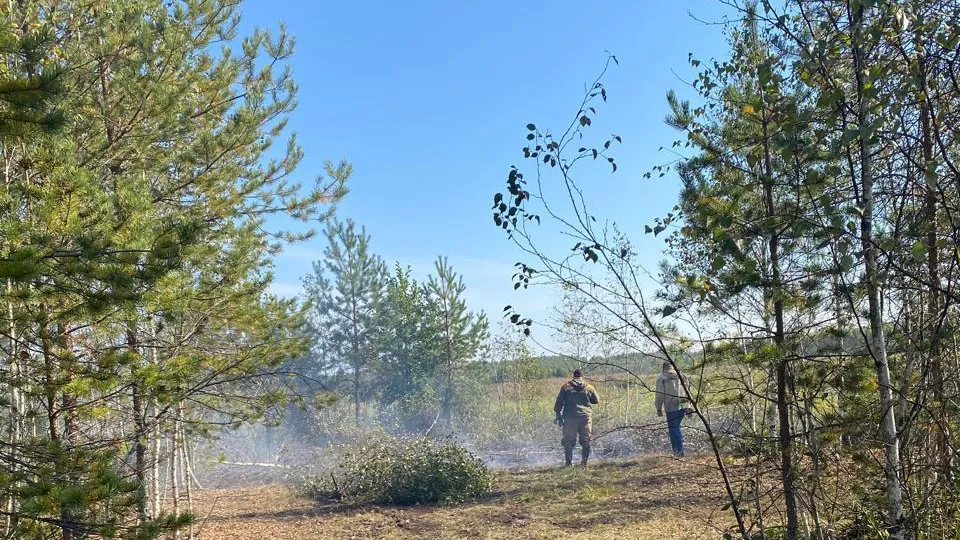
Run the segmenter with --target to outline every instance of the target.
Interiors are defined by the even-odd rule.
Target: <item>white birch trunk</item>
[[[890,540],[900,540],[904,538],[902,493],[899,475],[900,462],[899,449],[899,440],[883,325],[880,295],[880,276],[874,244],[873,223],[874,201],[873,189],[874,177],[872,158],[873,149],[868,135],[861,135],[858,140],[860,167],[860,185],[862,197],[861,240],[865,267],[863,278],[867,288],[870,335],[868,344],[874,363],[878,386],[885,461],[884,468],[886,487],[888,531]],[[870,123],[870,118],[867,91],[867,62],[862,41],[863,33],[864,4],[851,7],[851,41],[856,81],[857,105],[857,124],[862,134]]]

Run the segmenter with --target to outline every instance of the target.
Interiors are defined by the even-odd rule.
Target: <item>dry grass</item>
[[[344,539],[417,539],[421,538],[470,539],[525,539],[588,538],[595,540],[720,538],[722,530],[733,524],[728,513],[720,511],[724,498],[718,475],[707,457],[679,461],[655,455],[627,461],[602,461],[588,468],[499,471],[493,493],[478,502],[454,506],[380,507],[348,507],[335,502],[317,502],[297,496],[291,488],[275,485],[254,488],[211,490],[201,493],[195,506],[201,540],[325,538]]]

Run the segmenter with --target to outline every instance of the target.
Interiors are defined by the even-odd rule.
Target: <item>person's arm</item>
[[[663,412],[662,410],[664,403],[664,391],[662,379],[658,377],[655,387],[655,405],[658,416],[662,416]]]
[[[563,410],[564,402],[564,390],[562,386],[555,401],[554,410],[555,414],[557,417],[561,416]]]
[[[591,384],[588,389],[588,398],[590,403],[595,405],[599,404],[599,396],[595,388]]]

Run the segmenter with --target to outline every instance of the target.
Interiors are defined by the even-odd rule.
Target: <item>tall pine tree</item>
[[[160,474],[182,483],[184,420],[204,431],[256,418],[279,395],[262,379],[283,359],[300,355],[306,346],[301,307],[268,295],[270,258],[284,242],[303,237],[274,230],[268,217],[279,214],[302,220],[329,216],[329,204],[342,197],[349,166],[329,167],[329,178],[308,189],[291,180],[302,153],[291,136],[280,153],[272,150],[294,105],[296,88],[287,65],[294,44],[282,30],[275,38],[261,29],[241,40],[236,33],[239,18],[236,2],[93,1],[82,5],[23,0],[0,7],[16,40],[25,40],[29,29],[41,28],[50,37],[47,51],[61,70],[66,123],[56,136],[2,142],[6,189],[0,195],[0,275],[7,280],[3,298],[8,357],[18,373],[5,382],[18,405],[10,421],[17,430],[37,436],[15,441],[0,483],[9,517],[7,533],[18,538],[48,537],[57,529],[65,539],[90,534],[145,537],[187,521],[175,496],[169,508],[160,508]],[[7,79],[34,77],[26,63],[9,62]]]

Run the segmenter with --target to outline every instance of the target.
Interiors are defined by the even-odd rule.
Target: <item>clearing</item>
[[[588,538],[592,540],[613,539],[720,539],[722,531],[733,524],[729,512],[722,511],[724,493],[712,457],[700,456],[682,460],[650,455],[630,460],[598,461],[589,467],[498,470],[493,491],[481,500],[456,506],[416,506],[410,507],[348,506],[335,502],[315,501],[298,496],[293,488],[276,484],[250,488],[206,490],[197,495],[198,536],[199,540],[332,538],[337,539],[411,539],[430,538],[453,539],[525,539]]]

